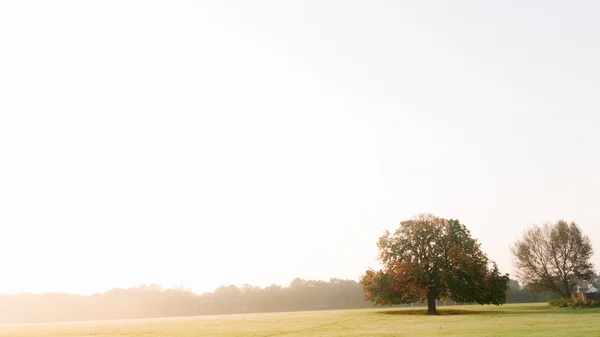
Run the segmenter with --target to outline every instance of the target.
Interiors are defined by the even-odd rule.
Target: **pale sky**
[[[286,285],[295,277],[327,280],[331,277],[358,279],[368,267],[378,268],[376,241],[385,229],[394,230],[401,221],[423,212],[463,221],[504,272],[514,273],[509,247],[529,225],[561,219],[577,222],[600,251],[600,164],[599,99],[600,82],[599,3],[594,1],[311,1],[14,1],[0,1],[0,293],[61,291],[84,294],[144,284],[183,285],[197,292],[210,291],[223,284]],[[600,267],[600,252],[592,260]]]

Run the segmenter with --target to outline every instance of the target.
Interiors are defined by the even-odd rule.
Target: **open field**
[[[442,315],[433,317],[422,314],[423,310],[399,309],[385,309],[283,313],[249,314],[244,321],[243,315],[175,318],[144,320],[132,320],[0,326],[0,336],[23,337],[97,336],[102,337],[114,336],[125,337],[141,336],[146,337],[175,337],[210,336],[218,337],[243,336],[265,337],[270,336],[321,336],[325,337],[342,336],[543,336],[600,336],[600,309],[574,310],[570,309],[553,309],[545,304],[529,304],[525,305],[506,305],[501,307],[487,306],[461,306],[440,308]]]

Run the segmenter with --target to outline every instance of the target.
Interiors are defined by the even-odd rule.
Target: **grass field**
[[[248,315],[245,321],[242,315],[201,317],[197,319],[193,317],[146,320],[130,320],[28,325],[10,325],[0,326],[0,336],[23,337],[100,336],[139,337],[175,337],[210,336],[218,337],[243,336],[265,337],[270,336],[328,336],[470,336],[600,336],[600,309],[554,309],[545,304],[527,304],[529,305],[481,306],[471,306],[441,307],[441,316],[425,316],[423,310],[399,309],[386,309],[255,314]]]

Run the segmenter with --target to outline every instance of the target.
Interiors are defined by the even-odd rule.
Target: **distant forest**
[[[0,295],[0,324],[53,322],[166,317],[204,315],[239,314],[244,312],[244,302],[248,313],[294,311],[350,309],[373,308],[372,304],[363,300],[363,288],[358,282],[351,280],[332,279],[328,281],[309,281],[297,278],[287,287],[275,285],[263,288],[246,285],[240,288],[233,286],[222,286],[213,291],[198,295],[188,289],[180,288],[165,289],[154,285],[125,289],[113,289],[101,294],[87,296],[60,293]],[[518,281],[510,281],[507,303],[538,302],[546,302],[554,298],[549,294],[533,293],[519,289]]]

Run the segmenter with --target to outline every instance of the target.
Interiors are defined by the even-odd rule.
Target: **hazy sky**
[[[509,246],[529,225],[562,218],[578,222],[599,252],[592,261],[600,267],[600,132],[599,99],[600,80],[599,3],[592,1],[44,1],[0,1],[0,293],[60,291],[88,293],[143,284],[185,285],[200,293],[224,284],[286,285],[296,276],[307,279],[358,278],[369,267],[378,268],[375,243],[382,232],[423,211],[463,221],[504,272],[513,273]]]

